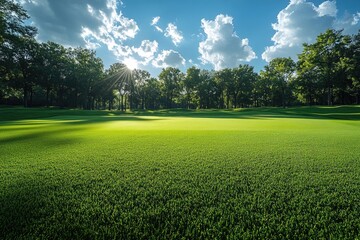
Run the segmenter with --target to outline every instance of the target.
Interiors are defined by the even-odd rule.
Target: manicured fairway
[[[0,239],[271,239],[360,239],[360,106],[327,107],[225,111],[164,111],[121,114],[117,112],[7,108],[0,108]]]

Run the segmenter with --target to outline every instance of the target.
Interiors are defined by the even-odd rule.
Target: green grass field
[[[117,112],[44,109],[0,108],[0,239],[360,239],[360,106],[344,106],[340,107],[312,107],[281,109],[252,109],[228,111],[203,110],[199,111],[175,111],[138,112],[131,114],[121,114]]]

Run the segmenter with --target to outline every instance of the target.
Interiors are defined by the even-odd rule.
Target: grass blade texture
[[[213,110],[187,111],[183,110],[161,111],[147,111],[122,114],[117,112],[44,109],[0,108],[0,239],[359,239],[360,231],[360,106],[344,106],[340,107],[313,107],[278,109],[246,109],[227,111]]]

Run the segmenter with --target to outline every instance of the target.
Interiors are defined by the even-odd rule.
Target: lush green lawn
[[[0,239],[32,238],[71,239],[261,239],[360,239],[360,106],[330,108],[323,107],[226,111],[174,111],[140,112],[133,114],[120,114],[115,112],[5,108],[0,108]]]

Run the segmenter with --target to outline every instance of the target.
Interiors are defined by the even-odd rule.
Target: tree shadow
[[[76,141],[76,139],[72,138],[55,138],[53,137],[60,133],[64,133],[68,131],[74,131],[81,130],[81,128],[74,128],[68,129],[60,128],[62,129],[52,130],[46,130],[39,132],[39,131],[8,136],[9,137],[0,138],[0,146],[2,145],[9,144],[17,142],[26,142],[30,140],[39,139],[42,143],[42,145],[59,145],[70,144]],[[44,129],[47,126],[43,126]],[[43,140],[45,139],[46,141]]]
[[[79,239],[81,235],[87,239],[91,236],[86,236],[86,229],[79,228],[68,221],[64,222],[64,217],[60,214],[65,214],[68,209],[74,210],[76,202],[70,198],[60,197],[64,194],[64,186],[68,188],[66,180],[48,181],[39,179],[39,177],[30,176],[28,172],[22,178],[8,184],[0,190],[0,233],[1,239],[31,239],[35,237],[41,239]],[[62,207],[65,211],[59,211]]]
[[[44,185],[35,182],[31,183],[27,181],[20,184],[18,183],[12,183],[6,186],[5,191],[1,191],[0,198],[0,231],[3,239],[17,239],[21,236],[25,236],[30,233],[30,229],[36,225],[37,220],[42,218],[40,217],[41,210],[44,206],[43,191]]]
[[[0,128],[1,132],[15,133],[20,132],[22,134],[6,134],[11,136],[0,137],[0,145],[9,144],[17,142],[26,142],[37,139],[42,142],[42,145],[59,145],[70,144],[78,140],[73,136],[70,138],[63,137],[59,138],[59,134],[84,130],[87,125],[110,122],[127,121],[133,121],[148,122],[161,120],[161,118],[146,118],[128,115],[124,116],[70,116],[66,115],[64,116],[58,116],[40,119],[35,120],[35,123],[30,120],[4,121],[0,122],[5,127]]]
[[[355,121],[360,120],[360,105],[354,105],[352,106],[343,106],[329,107],[319,106],[305,107],[283,108],[251,108],[223,110],[215,109],[190,110],[182,109],[170,109],[150,111],[151,110],[140,110],[126,113],[119,111],[100,111],[78,110],[50,109],[30,109],[18,108],[0,109],[0,124],[5,125],[19,125],[52,124],[60,123],[73,125],[97,123],[113,121],[150,121],[161,120],[162,117],[177,117],[200,118],[218,118],[222,119],[226,118],[237,119],[258,119],[266,120],[274,118],[297,118],[301,119],[338,120],[348,120]],[[157,117],[155,118],[143,118],[145,117]]]
[[[242,109],[220,110],[215,109],[203,110],[187,110],[177,109],[153,111],[138,111],[133,114],[137,116],[147,116],[170,117],[178,117],[201,118],[223,118],[246,119],[262,119],[264,120],[274,118],[291,118],[308,119],[331,120],[331,119],[338,120],[351,120],[355,121],[360,120],[360,106],[349,106],[327,107],[321,107],[316,106],[312,107],[281,108],[252,108]]]
[[[127,112],[116,111],[88,110],[57,109],[39,108],[0,108],[0,121],[30,120],[46,120],[50,118],[61,120],[78,120],[79,118],[86,121],[85,117],[94,118],[98,117],[104,120],[114,120],[110,117],[119,117],[119,121],[120,120],[125,117],[135,117],[131,113]],[[132,120],[137,120],[138,117],[136,117]],[[110,119],[105,119],[108,117]]]

